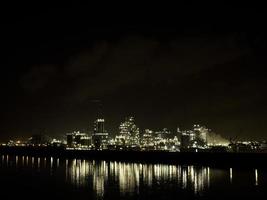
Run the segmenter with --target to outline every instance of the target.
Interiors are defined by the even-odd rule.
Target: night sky
[[[142,15],[136,11],[117,13],[113,11],[95,12],[93,7],[80,5],[61,7],[40,7],[24,9],[19,6],[15,9],[9,5],[1,15],[1,46],[2,50],[1,69],[1,116],[0,139],[20,138],[42,133],[54,136],[59,136],[74,130],[92,131],[94,120],[98,112],[98,101],[101,101],[102,112],[106,120],[106,129],[113,134],[117,133],[119,124],[126,116],[132,115],[136,117],[136,122],[141,129],[148,128],[156,130],[168,127],[173,131],[178,127],[186,129],[197,123],[205,125],[226,138],[233,137],[259,139],[266,139],[267,133],[266,91],[267,87],[266,26],[264,19],[266,10],[248,8],[208,9],[204,10],[197,7],[178,7],[167,14],[155,11],[151,14]]]

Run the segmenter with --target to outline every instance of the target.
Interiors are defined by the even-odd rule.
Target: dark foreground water
[[[12,199],[167,199],[212,198],[245,197],[267,197],[267,169],[243,168],[211,168],[207,166],[194,166],[180,165],[158,164],[132,163],[109,161],[104,161],[73,159],[61,159],[50,157],[39,157],[1,155],[0,169],[1,197]]]

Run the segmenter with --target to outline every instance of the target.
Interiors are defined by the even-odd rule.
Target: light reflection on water
[[[255,184],[257,187],[258,183],[258,171],[259,170],[255,169]]]
[[[63,171],[65,183],[69,183],[78,188],[91,188],[97,197],[103,198],[107,188],[117,187],[119,193],[123,196],[129,194],[139,194],[141,188],[151,188],[157,186],[164,187],[168,184],[172,184],[174,187],[191,191],[195,194],[201,194],[210,188],[211,182],[211,174],[213,170],[208,167],[179,165],[159,164],[150,164],[132,163],[113,161],[101,161],[77,159],[62,159],[51,157],[43,157],[13,156],[2,155],[1,168],[6,167],[11,167],[15,166],[15,168],[22,167],[34,169],[41,171],[46,169],[49,170],[51,176],[56,176],[57,171]],[[231,167],[227,170],[222,173],[228,180],[230,184],[233,182],[233,177],[235,173]],[[254,168],[254,185],[259,186],[258,175],[258,170]]]
[[[230,168],[229,171],[230,171],[229,174],[230,179],[230,183],[232,183],[232,168]]]
[[[150,187],[154,184],[162,184],[170,182],[175,182],[178,187],[188,188],[189,187],[196,193],[202,192],[206,187],[207,189],[209,181],[208,172],[209,168],[205,167],[197,168],[193,166],[184,167],[172,165],[154,164],[156,165],[148,164],[127,163],[119,162],[112,162],[100,161],[96,163],[95,161],[83,161],[74,159],[70,166],[66,167],[66,174],[70,182],[77,186],[84,186],[88,184],[88,177],[92,177],[92,183],[94,190],[98,196],[103,196],[108,180],[112,178],[118,184],[120,193],[124,195],[128,193],[139,193],[140,182],[141,180],[143,185]]]

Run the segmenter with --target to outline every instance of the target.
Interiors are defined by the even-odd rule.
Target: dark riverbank
[[[202,165],[226,167],[267,167],[267,153],[244,153],[210,152],[200,152],[196,153],[192,152],[169,152],[151,151],[147,152],[143,151],[121,151],[105,150],[101,151],[87,150],[65,150],[64,148],[44,147],[14,147],[0,146],[0,154],[2,155],[6,154],[15,155],[36,156],[45,157],[49,156],[61,158],[93,159],[98,160],[112,160],[134,162],[164,163]]]

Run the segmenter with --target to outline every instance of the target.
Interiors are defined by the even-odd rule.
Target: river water
[[[238,197],[267,197],[267,169],[247,168],[217,168],[206,166],[161,164],[137,163],[115,161],[72,159],[62,159],[51,157],[42,157],[20,156],[0,155],[0,172],[1,194],[2,197],[14,199],[46,199],[192,199],[206,199]]]

